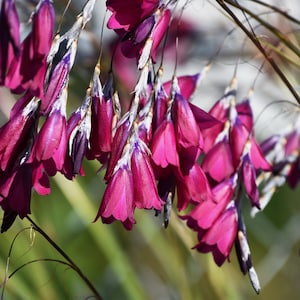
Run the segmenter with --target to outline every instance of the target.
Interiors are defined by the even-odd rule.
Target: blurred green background
[[[299,189],[293,192],[284,188],[278,192],[270,205],[254,219],[246,218],[250,245],[254,263],[262,284],[261,294],[257,296],[251,286],[247,277],[241,274],[233,251],[230,263],[226,263],[220,268],[215,265],[210,254],[203,255],[190,248],[195,245],[195,234],[186,228],[173,212],[170,227],[165,230],[162,226],[162,220],[149,211],[140,211],[136,213],[137,224],[131,232],[126,231],[119,223],[105,225],[100,222],[91,223],[95,216],[103,189],[101,174],[96,175],[98,164],[86,162],[85,167],[88,175],[71,182],[58,175],[52,182],[52,195],[42,198],[34,196],[32,202],[32,218],[44,229],[79,266],[99,291],[104,299],[134,299],[138,300],[149,299],[185,299],[217,299],[223,300],[246,299],[278,300],[285,299],[298,299],[300,294],[299,278],[300,274],[300,232],[299,228],[300,216]],[[61,299],[93,299],[89,290],[74,271],[59,263],[41,261],[26,266],[15,274],[6,284],[4,299],[40,299],[44,300]],[[33,239],[31,230],[26,230],[19,235],[13,247],[8,268],[8,274],[23,264],[33,259],[51,258],[62,259],[38,232]],[[5,275],[5,267],[9,248],[15,235],[23,228],[29,226],[29,221],[23,220],[15,223],[12,229],[0,236],[1,245],[0,249],[1,281]]]
[[[93,223],[104,190],[103,174],[98,172],[100,165],[95,162],[84,162],[85,175],[69,183],[61,174],[51,180],[52,192],[49,196],[39,197],[34,192],[32,202],[32,218],[79,266],[105,299],[152,300],[233,300],[256,299],[265,300],[300,299],[300,189],[293,191],[284,187],[276,193],[270,205],[253,219],[249,215],[250,207],[244,206],[244,213],[253,262],[261,282],[262,290],[258,297],[255,293],[247,277],[242,275],[233,250],[230,263],[226,263],[220,268],[214,264],[211,254],[201,254],[191,249],[196,243],[196,235],[173,213],[169,227],[164,230],[161,218],[155,217],[153,211],[136,211],[137,223],[131,232],[126,231],[120,223],[105,225],[100,221]],[[40,261],[23,267],[5,285],[4,299],[13,300],[93,299],[90,291],[74,271],[64,265],[47,261]],[[85,42],[99,40],[99,20],[93,19],[84,35],[86,40],[79,42],[79,51],[70,82],[69,103],[69,112],[75,109],[83,98],[99,48],[87,47],[94,44]],[[219,97],[231,78],[241,45],[236,46],[235,41],[242,42],[242,38],[225,43],[219,58],[215,60],[216,67],[208,77],[207,83],[200,91],[200,96],[208,101],[202,105],[208,108]],[[9,258],[8,274],[29,261],[48,258],[62,259],[42,236],[27,229],[18,235]],[[184,74],[193,74],[192,66],[199,71],[223,40],[225,34],[232,28],[232,24],[225,26],[217,11],[217,22],[202,23],[200,42],[190,55],[190,63],[185,62],[181,69]],[[30,226],[27,220],[17,220],[9,231],[0,235],[0,281],[4,281],[9,249],[15,236],[24,228]],[[238,77],[245,92],[250,87],[257,73],[257,68],[245,59],[239,67]],[[257,82],[257,90],[267,91],[270,100],[281,88],[276,81],[269,85],[265,85],[265,77]],[[73,21],[84,1],[72,1],[64,26]],[[62,12],[67,1],[54,1],[58,11]],[[240,71],[246,65],[254,70],[254,76]],[[196,9],[193,1],[190,6],[198,18],[200,9]],[[262,120],[262,128],[271,128],[273,123],[265,124]],[[104,1],[98,1],[102,15]],[[230,70],[225,73],[219,69],[225,66]],[[1,111],[8,110],[1,102]],[[210,14],[203,11],[207,18],[211,18]],[[261,107],[266,105],[263,101],[258,103]],[[268,117],[273,120],[275,112]],[[206,7],[211,12],[211,6]],[[96,37],[90,31],[95,32]]]

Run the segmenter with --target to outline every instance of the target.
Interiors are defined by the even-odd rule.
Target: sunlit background
[[[300,189],[294,190],[284,187],[276,194],[269,206],[254,218],[250,218],[250,209],[245,200],[244,213],[253,262],[261,282],[262,291],[257,297],[247,277],[240,272],[234,251],[231,255],[231,262],[227,262],[220,268],[215,265],[211,254],[201,254],[191,248],[196,244],[196,236],[173,212],[168,229],[162,227],[163,220],[151,211],[135,211],[137,223],[131,232],[126,231],[120,223],[105,225],[99,221],[93,223],[105,185],[99,163],[84,161],[85,175],[71,182],[59,174],[51,180],[52,191],[50,196],[40,197],[34,192],[32,202],[32,218],[79,266],[105,299],[152,300],[211,300],[235,300],[246,299],[275,300],[300,298]],[[187,7],[184,16],[196,26],[194,39],[182,39],[178,44],[189,49],[188,56],[179,65],[178,74],[193,74],[201,71],[211,57],[221,48],[219,55],[214,57],[211,70],[201,84],[193,99],[206,110],[220,97],[234,73],[234,67],[238,64],[237,78],[240,84],[238,96],[241,101],[253,84],[262,62],[257,52],[237,29],[225,39],[226,35],[236,26],[210,1],[193,0]],[[62,259],[43,237],[30,229],[30,223],[26,220],[18,220],[9,231],[0,236],[0,281],[23,265],[6,283],[3,299],[49,300],[58,299],[93,299],[91,292],[75,272],[66,266],[46,259]],[[69,114],[82,102],[99,51],[102,19],[105,15],[104,1],[98,1],[93,20],[88,25],[79,43],[79,50],[69,87]],[[253,98],[256,117],[262,112],[266,104],[273,101],[292,98],[285,87],[273,75],[270,69],[265,68],[258,77]],[[291,115],[287,106],[275,106],[264,111],[257,121],[257,131],[262,138],[288,122]],[[74,20],[85,1],[72,1],[62,25],[66,29]],[[5,122],[14,99],[5,91],[1,89],[1,125]],[[24,14],[24,23],[34,1],[16,1]],[[166,58],[166,78],[170,78],[174,69],[173,60]],[[299,70],[290,69],[288,73],[297,89]],[[67,1],[54,1],[57,11],[58,21]],[[103,67],[107,68],[110,64],[108,50],[104,48]],[[114,38],[114,34],[105,32],[103,39],[103,45]],[[299,8],[296,1],[286,1],[285,6]],[[289,12],[297,15],[296,9]]]

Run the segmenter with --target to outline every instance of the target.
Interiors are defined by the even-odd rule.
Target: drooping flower
[[[134,218],[134,213],[135,207],[134,198],[133,181],[132,174],[127,163],[123,163],[125,164],[119,166],[115,172],[110,178],[106,189],[103,196],[101,204],[96,217],[95,222],[100,216],[104,223],[111,223],[116,220],[121,221],[126,229],[131,230],[133,226],[136,222]]]
[[[113,29],[122,37],[122,51],[126,57],[136,57],[138,61],[138,65],[139,69],[142,69],[150,58],[155,62],[156,60],[156,51],[169,25],[171,17],[171,11],[163,4],[161,5],[159,0],[134,0],[129,3],[118,0],[107,0],[107,8],[113,13],[108,22],[108,28]]]
[[[40,110],[42,115],[48,115],[50,112],[54,103],[61,93],[65,86],[67,86],[69,78],[69,73],[73,65],[77,48],[77,41],[73,41],[67,51],[60,61],[54,66],[52,66],[53,69],[50,74],[48,79],[46,88],[45,95],[42,101]]]
[[[1,232],[7,231],[13,223],[18,214],[22,218],[23,218],[30,213],[30,206],[32,183],[32,171],[31,167],[27,164],[23,164],[13,171],[3,174],[0,179],[0,205],[4,211],[4,215],[1,228]]]
[[[215,181],[220,182],[230,177],[234,173],[234,169],[232,159],[232,155],[228,141],[225,139],[219,142],[215,145],[211,149],[205,156],[202,162],[202,167],[205,172]]]
[[[7,72],[13,60],[16,59],[18,60],[21,52],[20,31],[20,24],[18,14],[13,0],[1,0],[0,15],[0,26],[1,30],[0,41],[0,85],[4,85]]]
[[[287,182],[292,188],[296,187],[300,179],[299,173],[300,167],[300,157],[299,153],[300,145],[300,131],[299,127],[300,121],[299,115],[294,124],[283,130],[284,131],[270,137],[261,144],[261,148],[268,161],[270,162],[271,168],[266,172],[259,174],[256,181],[261,188],[261,195],[259,199],[259,206],[261,210],[265,208],[278,188]],[[255,206],[252,210],[253,217],[259,210]]]
[[[34,97],[29,101],[29,102],[24,108],[20,107],[13,109],[13,113],[10,119],[0,130],[0,167],[2,171],[10,171],[14,169],[22,160],[27,160],[30,152],[32,139],[35,134],[36,126],[37,114],[40,100]],[[22,100],[18,100],[22,102],[24,98],[27,103],[27,100],[25,95]],[[19,106],[19,103],[17,102],[15,106]]]
[[[133,29],[145,19],[151,15],[155,12],[159,5],[160,0],[133,0],[128,2],[120,0],[107,0],[106,4],[108,9],[114,13],[110,18],[108,22],[108,28],[116,30],[122,29],[126,31],[130,31]]]
[[[112,151],[112,147],[113,133],[113,122],[117,122],[117,117],[115,114],[113,105],[112,84],[112,78],[110,77],[102,90],[102,87],[99,76],[100,76],[100,72],[99,67],[96,67],[94,73],[92,81],[91,94],[91,126],[90,143],[90,147],[88,153],[88,158],[91,159],[97,158],[101,160],[102,156]]]
[[[48,167],[48,172],[54,175],[58,170],[62,170],[66,153],[67,147],[66,124],[66,109],[67,93],[67,89],[65,88],[60,96],[53,105],[50,113],[38,134],[33,147],[30,161],[44,162],[45,167],[49,166]]]
[[[240,268],[243,274],[248,274],[252,285],[257,294],[259,294],[260,290],[260,285],[258,277],[256,272],[252,264],[252,260],[251,255],[250,248],[248,244],[246,232],[246,228],[244,222],[240,213],[239,212],[238,223],[238,230],[235,242],[235,246],[237,257],[239,262]]]
[[[187,173],[189,169],[192,167],[199,157],[203,142],[201,133],[192,111],[187,100],[183,98],[184,97],[176,92],[172,106],[172,118],[174,123],[174,127],[178,149],[180,159],[183,172]]]
[[[145,45],[141,53],[141,57],[139,62],[139,66],[140,68],[143,64],[142,60],[146,60],[143,56],[151,58],[154,63],[156,62],[157,51],[160,44],[166,32],[170,22],[171,18],[171,11],[168,9],[163,9],[161,12],[160,10],[157,12],[158,16],[158,21],[156,21],[149,37],[147,40]],[[152,46],[150,51],[146,49],[147,43]],[[148,53],[146,52],[149,51]]]
[[[237,211],[235,206],[232,201],[219,217],[207,231],[203,234],[199,240],[199,243],[195,247],[199,252],[205,253],[212,252],[215,263],[220,266],[228,259],[235,240],[237,234],[238,224],[238,220]]]
[[[145,146],[143,146],[143,142],[137,140],[134,142],[131,157],[131,168],[133,181],[134,197],[134,203],[137,208],[144,209],[152,209],[161,210],[162,206],[162,202],[158,194],[154,175],[150,161],[149,154],[146,153]]]
[[[152,139],[151,146],[152,159],[154,163],[162,168],[166,168],[169,165],[171,165],[179,167],[179,160],[176,141],[174,125],[171,120],[164,120],[157,129]]]
[[[130,125],[129,115],[124,116],[123,118],[122,118],[117,126],[115,134],[112,141],[112,148],[108,162],[108,163],[105,176],[105,180],[107,180],[112,176],[115,167],[122,154],[124,148],[128,139],[130,130],[131,124]]]
[[[195,207],[186,215],[181,216],[182,219],[187,220],[187,225],[191,228],[199,233],[199,236],[207,231],[214,223],[220,216],[228,204],[233,198],[234,192],[234,185],[232,179],[229,179],[217,185],[213,188],[211,197],[195,203]]]
[[[207,178],[201,167],[196,163],[188,170],[190,171],[186,174],[182,174],[175,171],[176,176],[177,196],[177,206],[178,212],[187,208],[189,204],[194,204],[198,203],[207,202],[213,198],[210,186]]]
[[[45,79],[47,68],[47,59],[51,46],[53,37],[55,14],[51,1],[47,0],[41,0],[32,17],[32,30],[21,45],[21,56],[15,58],[10,67],[4,83],[13,90],[18,93],[28,90],[34,95],[43,99]]]
[[[82,163],[83,159],[86,154],[88,147],[90,137],[91,127],[91,113],[90,108],[91,102],[90,87],[87,91],[86,96],[82,104],[70,117],[67,122],[67,134],[68,148],[66,152],[66,156],[64,162],[64,166],[62,172],[67,179],[72,179],[78,174],[84,175],[82,167]]]

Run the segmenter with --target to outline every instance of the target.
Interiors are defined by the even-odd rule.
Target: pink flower
[[[205,174],[199,165],[197,163],[192,166],[187,174],[181,175],[178,171],[176,175],[177,193],[177,209],[180,211],[186,209],[189,204],[193,203],[193,204],[197,203],[208,202],[212,199],[212,193],[207,179]]]
[[[91,98],[89,94],[91,92],[88,90],[85,98],[82,104],[70,117],[67,123],[67,128],[68,152],[67,150],[62,173],[69,179],[73,179],[79,172],[82,176],[84,173],[82,167],[82,162],[85,155],[87,151],[90,137],[91,127],[91,119],[90,104]]]
[[[133,151],[131,157],[131,168],[133,181],[134,197],[134,203],[137,208],[146,209],[153,209],[161,210],[162,206],[162,202],[158,194],[154,175],[150,161],[149,155],[143,150],[143,146],[137,142],[133,146]]]
[[[107,0],[106,4],[108,9],[114,13],[110,18],[108,22],[108,28],[117,30],[122,29],[126,31],[131,31],[140,23],[149,16],[153,14],[159,5],[159,0],[133,0],[129,1],[117,0]]]
[[[50,187],[50,183],[48,175],[46,173],[42,162],[35,162],[31,164],[29,164],[29,165],[32,170],[32,181],[33,187],[38,194],[41,195],[46,195],[50,194],[51,190]]]
[[[126,229],[131,230],[133,225],[136,222],[134,218],[134,210],[135,208],[134,199],[133,180],[131,171],[127,165],[123,165],[112,175],[108,182],[108,185],[104,193],[102,201],[97,215],[95,221],[101,216],[103,223],[107,223],[109,224],[116,220],[121,221]]]
[[[170,23],[171,17],[171,11],[168,9],[164,9],[166,10],[162,10],[161,15],[160,15],[158,20],[154,27],[154,28],[150,37],[151,37],[152,41],[153,41],[151,49],[151,56],[152,60],[154,63],[156,62],[157,50],[165,34]]]
[[[21,56],[13,61],[6,78],[6,85],[16,92],[20,93],[26,90],[30,90],[32,94],[40,98],[42,98],[44,94],[44,82],[47,69],[47,57],[51,47],[53,36],[55,13],[52,4],[50,0],[42,0],[39,4],[32,18],[32,30],[21,45],[22,49]]]
[[[128,2],[117,0],[108,0],[107,5],[108,9],[113,12],[113,13],[108,22],[108,28],[113,29],[122,37],[122,51],[125,56],[130,57],[137,57],[139,63],[139,67],[141,70],[148,60],[151,57],[154,62],[156,61],[156,51],[169,25],[171,17],[171,12],[163,5],[159,6],[161,1],[155,0],[135,0]]]
[[[213,179],[218,182],[220,182],[230,177],[234,172],[234,168],[232,160],[232,154],[230,150],[230,146],[226,140],[217,143],[205,156],[202,162],[202,167],[205,172]]]
[[[44,162],[44,166],[47,167],[49,172],[54,175],[57,170],[62,170],[66,153],[67,148],[66,115],[66,109],[67,91],[65,88],[62,93],[59,97],[54,104],[50,113],[38,134],[33,147],[30,162],[35,161],[40,162]]]
[[[31,168],[28,164],[23,164],[12,172],[7,173],[1,176],[0,181],[0,204],[4,212],[4,216],[1,229],[1,232],[8,230],[13,223],[17,215],[23,218],[30,213],[31,187],[32,189],[32,173]]]
[[[53,156],[55,152],[58,148],[61,141],[62,136],[67,132],[65,132],[66,126],[66,121],[64,116],[58,110],[54,110],[48,117],[39,133],[37,138],[35,142],[34,150],[35,158],[39,161],[43,161],[49,159]]]
[[[104,87],[102,92],[102,88],[99,76],[99,72],[95,69],[92,85],[91,96],[91,126],[90,143],[90,147],[88,157],[89,159],[100,158],[105,153],[111,152],[112,146],[112,139],[114,111],[113,105],[112,84],[112,77],[109,78]],[[103,91],[106,93],[104,95]]]
[[[75,53],[76,49],[74,47],[70,47],[65,54],[62,59],[58,62],[56,66],[54,66],[50,76],[49,76],[45,93],[45,96],[43,97],[40,110],[42,115],[47,115],[49,114],[54,103],[59,96],[66,85],[67,86],[69,73],[72,66]]]
[[[177,84],[178,94],[180,91],[181,96],[186,99],[189,100],[194,92],[195,92],[197,85],[201,76],[201,74],[197,74],[193,75],[189,75],[176,77]],[[170,97],[172,85],[174,84],[174,79],[163,84],[163,87]]]
[[[237,211],[233,203],[228,207],[213,224],[204,234],[199,241],[199,242],[195,247],[197,250],[203,253],[212,252],[215,262],[219,266],[221,266],[229,256],[234,242],[237,234],[238,224],[238,220]]]
[[[130,122],[128,118],[124,118],[126,119],[121,120],[117,127],[115,134],[113,138],[111,151],[107,167],[105,176],[105,180],[110,180],[108,179],[112,176],[115,167],[122,154],[124,148],[128,138],[130,130]]]
[[[154,133],[159,126],[164,120],[167,113],[169,97],[164,87],[161,83],[159,79],[158,78],[156,85],[154,86],[155,90],[155,94],[153,112],[153,116],[152,127]]]
[[[192,111],[187,100],[180,94],[176,93],[173,101],[171,114],[173,120],[176,139],[181,165],[183,168],[183,172],[187,173],[191,166],[195,163],[199,156],[202,146],[203,141],[201,133]]]
[[[195,206],[187,215],[181,216],[182,219],[187,220],[187,225],[194,230],[200,233],[200,235],[205,233],[213,225],[223,212],[227,205],[233,198],[234,192],[234,188],[232,178],[221,183],[214,187],[212,191],[212,196],[196,204]]]
[[[253,129],[253,114],[249,99],[245,99],[245,100],[241,102],[236,105],[236,110],[239,118],[242,124],[247,128],[248,132],[251,132]]]
[[[4,84],[7,72],[10,66],[12,61],[19,58],[21,52],[20,31],[20,24],[19,19],[15,5],[14,0],[1,0],[0,15],[0,26],[1,30],[0,41],[0,85]]]
[[[177,146],[174,126],[172,120],[164,120],[157,129],[152,139],[151,145],[152,159],[155,164],[156,165],[162,168],[166,168],[170,165],[179,167],[179,158],[177,150]]]
[[[0,177],[0,205],[4,211],[4,215],[1,228],[1,232],[7,231],[13,223],[18,215],[23,218],[30,213],[30,206],[32,190],[32,186],[41,195],[46,195],[50,193],[50,183],[47,175],[44,173],[42,164],[25,163],[18,164],[13,171],[2,173]]]
[[[38,109],[39,104],[40,100],[34,98],[23,108],[13,109],[14,113],[10,119],[0,130],[0,167],[3,171],[7,171],[11,170],[17,166],[22,160],[27,160],[30,147],[29,142],[31,138],[35,133],[36,129],[36,120]],[[14,106],[19,106],[19,102]],[[22,99],[18,101],[22,102]]]
[[[242,166],[242,179],[246,194],[248,195],[252,205],[258,207],[256,208],[260,208],[259,205],[259,191],[256,182],[256,171],[254,167],[251,163],[248,156],[247,155],[244,159]]]

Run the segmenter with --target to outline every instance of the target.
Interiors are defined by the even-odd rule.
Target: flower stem
[[[26,216],[26,217],[32,225],[34,229],[42,235],[51,245],[72,267],[75,271],[86,284],[93,293],[96,299],[100,300],[104,299],[102,297],[99,293],[94,286],[73,260],[63,251],[61,247],[52,240],[43,229],[38,226],[29,216]]]
[[[294,97],[296,101],[300,104],[300,97],[297,92],[289,81],[284,74],[280,68],[273,59],[263,47],[255,34],[247,29],[234,13],[226,4],[225,1],[231,4],[233,3],[228,0],[216,0],[217,3],[221,6],[224,11],[226,11],[233,20],[246,35],[252,42],[265,58],[279,77],[283,82],[289,90]]]

